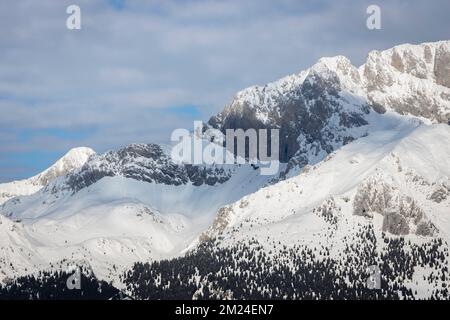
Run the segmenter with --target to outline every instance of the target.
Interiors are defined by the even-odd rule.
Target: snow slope
[[[298,245],[311,249],[322,260],[321,253],[330,250],[332,259],[347,259],[348,248],[352,247],[362,226],[372,225],[375,233],[379,254],[383,248],[385,233],[391,237],[402,236],[414,244],[425,244],[432,239],[439,238],[444,239],[447,252],[450,241],[450,126],[442,124],[426,125],[406,120],[391,127],[385,126],[367,136],[347,145],[333,153],[323,161],[313,166],[308,166],[297,176],[263,188],[252,194],[244,197],[235,203],[221,208],[213,224],[191,245],[192,249],[200,242],[213,238],[219,238],[221,246],[231,247],[237,243],[248,243],[255,240],[262,244],[266,251],[275,254]],[[418,295],[426,298],[434,284],[423,282],[419,285],[411,283],[407,285],[418,291]],[[414,275],[414,279],[421,279],[423,270]],[[400,117],[389,112],[385,115],[395,118]]]

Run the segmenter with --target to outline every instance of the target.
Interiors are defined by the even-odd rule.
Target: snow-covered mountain
[[[95,153],[92,149],[84,147],[80,147],[72,149],[49,168],[35,176],[28,179],[15,181],[8,183],[0,184],[0,204],[1,204],[8,200],[17,196],[28,195],[35,193],[48,184],[49,182],[58,177],[63,176],[82,166],[87,161],[89,157]]]
[[[370,112],[384,113],[389,110],[405,115],[413,115],[434,123],[447,123],[450,118],[450,40],[416,45],[401,45],[385,51],[374,51],[370,52],[366,63],[358,68],[353,66],[349,60],[342,56],[320,59],[317,64],[306,70],[263,86],[253,86],[238,93],[230,104],[223,111],[209,120],[208,125],[223,130],[230,128],[280,128],[280,157],[282,161],[289,161],[286,174],[293,168],[316,163],[334,150],[366,134],[367,117]]]
[[[191,165],[172,161],[168,148],[154,144],[135,144],[99,155],[87,151],[83,161],[49,170],[29,180],[40,181],[32,191],[12,194],[0,208],[0,281],[71,262],[89,264],[97,276],[127,290],[130,295],[143,298],[147,290],[163,293],[185,285],[187,297],[273,297],[282,293],[284,297],[318,297],[316,290],[297,292],[293,285],[268,287],[266,280],[278,272],[283,275],[280,281],[302,275],[297,280],[306,286],[326,280],[330,290],[323,297],[357,297],[368,292],[360,291],[364,281],[361,268],[379,264],[385,273],[386,297],[444,297],[443,286],[449,279],[448,237],[450,233],[450,71],[450,40],[416,45],[403,45],[381,52],[371,52],[365,64],[356,68],[345,57],[323,58],[310,68],[267,85],[248,88],[238,93],[229,106],[208,121],[208,126],[220,129],[280,128],[281,173],[276,176],[262,176],[255,165]],[[152,274],[162,266],[133,264],[180,257],[166,262],[164,272]],[[403,257],[405,265],[400,265],[397,257]],[[226,291],[234,285],[235,292]],[[238,283],[247,284],[244,290]]]
[[[172,257],[181,253],[212,221],[216,212],[221,206],[235,201],[267,184],[271,177],[260,175],[259,169],[248,165],[195,166],[172,161],[166,148],[153,144],[134,144],[100,155],[92,155],[80,168],[53,180],[34,194],[16,197],[4,203],[0,208],[1,215],[17,223],[11,230],[11,222],[4,224],[5,234],[10,234],[0,244],[5,262],[13,251],[23,263],[14,265],[0,264],[0,277],[24,274],[28,270],[44,269],[65,259],[88,262],[100,277],[110,280],[117,280],[117,275],[135,262]],[[37,249],[31,245],[25,245],[31,250],[26,252],[14,250],[16,237],[20,237],[27,243],[39,244]]]
[[[410,299],[427,298],[448,299],[450,207],[450,126],[443,124],[424,125],[419,123],[412,117],[405,117],[389,111],[383,115],[373,115],[371,133],[333,152],[324,160],[312,166],[307,166],[299,175],[265,187],[229,205],[221,207],[213,223],[191,246],[191,251],[184,259],[162,264],[136,265],[124,278],[129,295],[144,299],[165,295],[183,298],[259,298],[354,299],[359,298],[382,299]],[[368,290],[369,268],[376,268],[380,271],[381,290]],[[198,261],[195,271],[183,265]],[[151,278],[161,275],[158,283],[149,285]],[[186,280],[176,283],[179,277]]]
[[[338,236],[350,224],[358,222],[369,222],[380,223],[378,231],[384,231],[396,235],[430,236],[439,235],[447,239],[450,226],[450,168],[449,164],[450,146],[450,126],[441,124],[431,126],[405,123],[381,130],[341,148],[316,165],[306,167],[301,174],[276,184],[265,187],[233,204],[221,208],[215,221],[202,238],[223,234],[237,238],[244,238],[256,235],[263,240],[269,235],[287,242],[309,240],[313,237],[320,241],[336,242],[332,237],[315,234],[319,231],[326,231],[332,225],[333,236]]]

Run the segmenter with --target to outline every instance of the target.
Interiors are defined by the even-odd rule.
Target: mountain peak
[[[59,160],[64,159],[78,159],[95,154],[96,152],[92,149],[88,147],[76,147],[71,149]]]
[[[0,184],[0,204],[1,204],[10,199],[18,196],[29,195],[36,193],[54,179],[67,174],[83,166],[91,156],[95,154],[95,151],[86,147],[78,147],[70,150],[50,167],[42,172],[28,179],[9,182],[9,183]]]
[[[52,180],[60,176],[65,175],[74,170],[83,166],[90,157],[96,153],[93,149],[86,147],[78,147],[70,150],[50,167],[44,171],[30,179],[36,184],[44,186],[48,184]]]
[[[346,57],[342,55],[337,55],[339,56],[329,57],[324,57],[320,58],[316,64],[310,69],[315,70],[320,70],[321,68],[325,68],[331,70],[342,70],[346,68],[351,67],[352,65],[351,61]]]

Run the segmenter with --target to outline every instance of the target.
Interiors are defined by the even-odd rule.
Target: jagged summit
[[[322,58],[309,69],[263,86],[254,86],[238,92],[230,104],[223,111],[209,120],[208,125],[221,130],[237,128],[280,128],[280,149],[281,161],[286,162],[291,160],[304,165],[313,159],[303,157],[307,153],[314,153],[314,158],[321,153],[326,154],[346,143],[359,137],[364,131],[363,127],[368,124],[368,115],[373,111],[381,114],[390,111],[405,115],[417,116],[431,122],[447,123],[450,118],[450,40],[416,45],[402,45],[383,51],[371,51],[365,64],[357,68],[344,56]]]
[[[390,65],[399,72],[411,75],[420,79],[428,79],[433,81],[437,84],[450,88],[450,69],[449,65],[450,49],[450,41],[440,41],[418,44],[407,44],[399,45],[383,51],[374,50],[369,53],[366,64],[360,68],[376,69],[373,63],[386,66]]]
[[[379,113],[389,109],[402,114],[409,114],[422,117],[434,122],[447,123],[450,118],[450,41],[441,41],[434,43],[425,43],[417,45],[402,45],[383,51],[372,51],[369,55],[366,63],[358,69],[365,79],[365,88],[368,100]]]
[[[139,181],[159,183],[169,185],[180,185],[191,183],[197,186],[204,184],[211,185],[223,183],[229,179],[231,173],[223,168],[196,166],[180,164],[175,163],[159,144],[138,144],[134,143],[117,150],[112,150],[100,155],[94,156],[87,161],[82,167],[66,177],[63,183],[57,182],[56,186],[52,185],[48,186],[48,189],[61,188],[68,188],[75,192],[87,187],[105,177],[121,176]]]
[[[237,93],[230,105],[226,107],[222,115],[235,111],[241,111],[247,108],[255,107],[260,110],[270,111],[278,107],[279,97],[294,95],[308,77],[314,74],[325,77],[332,73],[337,75],[339,82],[359,87],[363,96],[377,88],[380,89],[397,81],[406,80],[401,78],[401,74],[424,80],[429,80],[435,84],[450,88],[450,40],[431,43],[424,43],[416,45],[410,44],[399,45],[387,50],[381,51],[374,50],[369,53],[366,63],[358,68],[352,65],[351,61],[344,56],[326,57],[321,58],[311,68],[289,76],[263,86],[252,86]],[[396,105],[391,101],[386,101],[386,107],[391,107],[396,111]],[[399,73],[395,80],[393,73]],[[268,120],[261,115],[261,119]],[[352,83],[348,83],[350,79]]]

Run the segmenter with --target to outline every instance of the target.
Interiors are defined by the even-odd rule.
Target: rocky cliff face
[[[104,154],[93,157],[82,167],[74,173],[67,176],[63,184],[57,183],[48,187],[50,188],[68,188],[75,192],[83,188],[90,186],[104,177],[122,176],[140,181],[152,182],[169,185],[180,185],[190,183],[196,186],[204,184],[211,185],[223,183],[228,180],[231,174],[230,171],[221,168],[200,166],[196,166],[174,163],[158,144],[132,144],[116,151],[110,151]]]
[[[286,162],[298,153],[305,154],[310,152],[315,156],[328,153],[337,147],[351,141],[356,133],[351,133],[349,129],[361,127],[367,124],[365,117],[369,112],[369,106],[366,101],[358,96],[358,88],[353,85],[353,81],[361,85],[361,80],[357,69],[345,57],[323,58],[307,72],[285,78],[275,83],[262,87],[253,87],[239,93],[230,106],[217,116],[209,119],[209,125],[223,130],[241,128],[245,130],[252,128],[275,128],[280,129],[280,160]],[[307,159],[301,157],[300,162],[307,163]]]
[[[402,114],[409,114],[423,117],[435,122],[446,123],[450,118],[450,40],[436,43],[427,43],[419,45],[401,45],[385,51],[372,51],[369,55],[366,63],[359,70],[365,80],[364,84],[368,100],[379,113],[389,109]]]
[[[359,186],[353,202],[354,214],[372,217],[373,213],[377,213],[383,215],[383,221],[382,230],[396,235],[404,235],[412,233],[422,236],[432,236],[436,231],[436,227],[426,218],[426,214],[417,201],[402,192],[397,188],[392,186],[377,178],[371,177]]]

